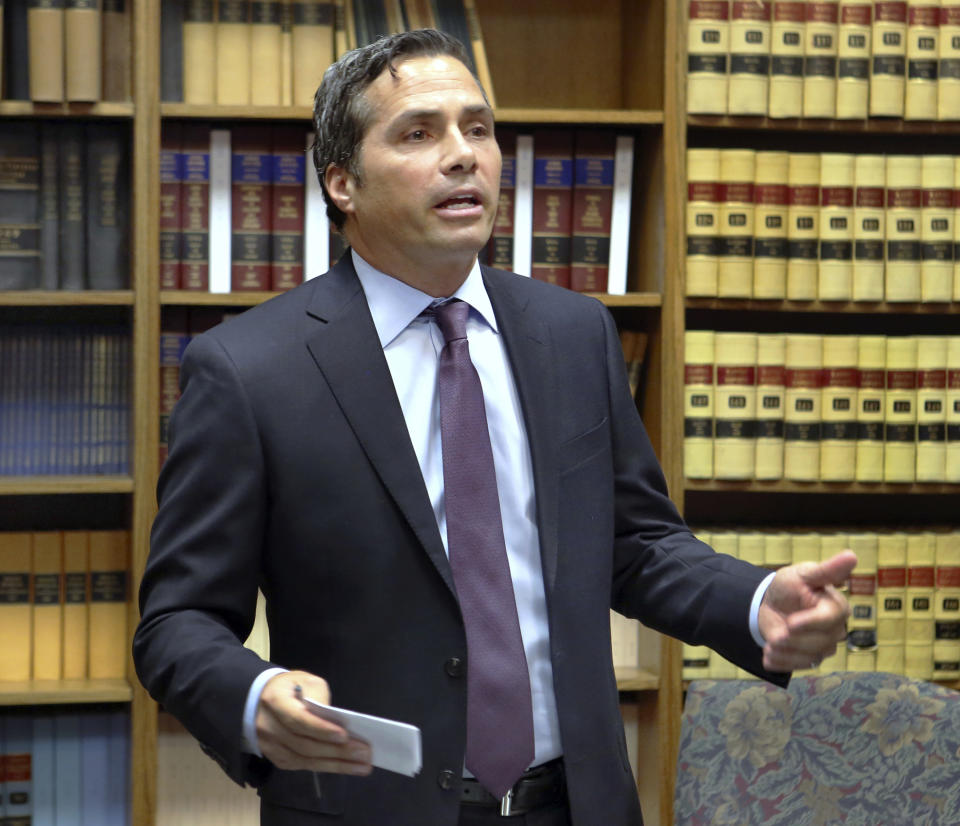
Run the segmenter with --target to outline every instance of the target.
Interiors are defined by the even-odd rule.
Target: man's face
[[[328,170],[327,183],[333,194],[343,194],[347,236],[357,252],[374,266],[412,284],[448,270],[449,276],[463,276],[489,237],[498,201],[501,155],[493,133],[493,115],[469,70],[454,57],[415,57],[398,64],[396,79],[386,70],[365,91],[372,115],[359,152],[362,186],[344,171]]]

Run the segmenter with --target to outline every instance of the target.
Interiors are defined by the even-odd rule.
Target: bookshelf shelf
[[[132,701],[133,692],[129,683],[121,679],[102,679],[100,680],[39,680],[0,682],[0,706],[15,706],[92,703],[124,703]]]
[[[0,100],[0,117],[67,117],[126,119],[132,119],[135,111],[134,104],[129,102],[105,102],[87,103],[69,102],[43,103],[20,100]]]
[[[280,294],[279,292],[259,292],[213,293],[166,290],[160,293],[161,304],[179,306],[253,306]],[[645,292],[633,292],[622,295],[588,293],[610,307],[661,307],[662,299],[659,293]]]
[[[496,120],[503,123],[593,125],[618,125],[629,126],[662,125],[664,121],[663,110],[623,109],[581,109],[508,107],[495,109]],[[304,106],[244,106],[173,103],[166,102],[160,105],[161,116],[167,118],[197,119],[264,120],[312,121],[312,108]]]
[[[0,477],[0,496],[67,494],[132,493],[134,489],[134,481],[132,477],[119,475],[115,476],[80,476],[63,476],[51,475],[49,476],[10,476]]]
[[[697,298],[687,298],[685,302],[686,309],[726,311],[775,312],[806,312],[848,314],[910,314],[949,315],[960,314],[960,303],[907,303],[832,301],[802,301],[780,300]]]
[[[14,291],[0,292],[0,306],[115,306],[134,305],[134,295],[132,291],[52,291],[34,290],[36,291]]]
[[[778,480],[769,482],[752,480],[698,480],[686,479],[684,483],[685,492],[714,491],[730,491],[764,493],[801,493],[820,494],[827,493],[836,495],[851,494],[903,495],[960,494],[960,485],[941,483],[903,483],[817,482],[797,482],[785,480]]]
[[[617,666],[616,671],[617,686],[619,691],[650,691],[657,690],[660,684],[659,677],[651,671],[637,667],[627,667]]]
[[[760,130],[784,132],[889,135],[960,135],[960,122],[932,121],[907,121],[896,119],[838,120],[825,119],[748,117],[699,115],[687,115],[687,127],[723,130]]]

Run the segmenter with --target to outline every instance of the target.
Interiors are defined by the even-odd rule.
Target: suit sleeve
[[[182,722],[236,782],[259,782],[267,763],[242,752],[242,713],[246,694],[256,675],[269,666],[242,645],[254,622],[266,504],[264,472],[255,418],[233,362],[215,337],[207,333],[194,340],[185,353],[181,370],[181,396],[170,422],[170,454],[162,470],[158,487],[159,507],[151,535],[151,550],[140,587],[141,620],[134,636],[133,653],[138,675],[151,695]]]
[[[619,337],[607,310],[603,310],[615,480],[615,533],[612,607],[621,613],[641,620],[645,625],[690,643],[708,646],[750,672],[777,683],[784,683],[787,675],[768,673],[762,667],[762,653],[749,631],[749,610],[755,590],[769,572],[723,554],[718,554],[693,536],[669,497],[664,476],[631,397]]]

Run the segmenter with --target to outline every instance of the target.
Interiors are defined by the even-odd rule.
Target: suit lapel
[[[331,271],[317,279],[307,312],[315,321],[306,338],[306,344],[372,465],[451,591],[455,593],[450,567],[390,373],[360,284],[349,256],[345,254]]]
[[[557,534],[558,476],[555,458],[557,441],[551,410],[556,398],[556,369],[551,355],[550,332],[545,322],[529,310],[529,299],[510,287],[506,276],[483,267],[484,282],[495,312],[511,365],[523,412],[532,460],[543,573],[548,594],[552,590],[557,570],[558,538]]]

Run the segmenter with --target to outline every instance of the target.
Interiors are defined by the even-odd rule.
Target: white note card
[[[303,697],[303,702],[313,713],[346,729],[352,737],[368,742],[371,746],[372,764],[377,767],[412,777],[418,774],[422,767],[421,733],[418,727],[404,723],[331,706]]]

